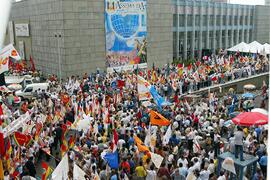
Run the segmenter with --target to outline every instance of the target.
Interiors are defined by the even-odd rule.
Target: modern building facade
[[[30,54],[33,57],[36,67],[41,70],[46,74],[61,74],[63,78],[72,75],[80,75],[86,72],[93,72],[97,68],[106,69],[105,60],[106,49],[105,44],[104,0],[41,0],[23,0],[19,2],[14,2],[12,7],[9,26],[6,36],[5,44],[13,43],[17,49],[24,52],[26,60],[29,60]],[[263,41],[261,43],[269,42],[269,34],[263,34],[260,38],[260,31],[255,29],[257,24],[259,28],[263,23],[254,23],[255,19],[260,21],[267,17],[254,17],[261,16],[266,13],[256,13],[256,6],[237,5],[215,2],[217,0],[171,0],[167,1],[163,0],[147,0],[147,62],[149,67],[154,63],[158,66],[171,62],[173,58],[184,59],[192,59],[196,57],[200,57],[205,49],[209,49],[214,51],[220,48],[224,49],[232,46],[240,42],[250,42],[258,38]],[[29,35],[18,35],[16,31],[20,24],[28,25],[29,31]],[[269,12],[270,8],[261,9]]]
[[[255,6],[240,5],[202,1],[174,0],[173,17],[173,37],[174,57],[182,59],[192,59],[197,57],[201,57],[203,50],[209,49],[213,52],[220,48],[225,49],[230,47],[243,41],[248,43],[253,40],[254,23],[253,19]]]
[[[257,6],[255,7],[254,22],[254,26],[256,27],[254,30],[254,40],[255,40],[262,43],[269,43],[270,41],[270,18],[269,20],[270,14],[270,3],[269,6]]]

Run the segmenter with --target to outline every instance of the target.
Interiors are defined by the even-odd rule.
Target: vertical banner
[[[120,67],[127,66],[134,66],[134,64],[142,64],[146,65],[147,61],[147,44],[146,40],[147,32],[147,14],[146,7],[147,3],[146,0],[105,0],[105,19],[106,41],[106,64],[108,68]]]
[[[14,28],[13,21],[9,21],[8,25],[10,40],[10,42],[13,46],[15,44],[14,33]]]
[[[25,60],[25,54],[24,41],[19,41],[19,54],[22,59]]]

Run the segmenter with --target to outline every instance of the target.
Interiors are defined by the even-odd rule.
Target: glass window
[[[31,87],[27,87],[29,88],[26,88],[24,92],[26,93],[27,92],[32,92],[33,90],[33,88]]]
[[[225,47],[225,40],[226,42],[225,38],[226,40],[225,34],[226,34],[225,30],[222,30],[222,47],[223,49],[227,47]]]
[[[203,31],[202,34],[202,49],[207,48],[207,47],[206,40],[207,42],[206,38],[207,40],[207,35],[206,31]]]
[[[176,50],[177,46],[176,42],[177,42],[176,32],[173,32],[173,56],[176,57]]]
[[[216,17],[216,26],[220,26],[221,21],[221,17],[222,16],[218,15]]]
[[[177,25],[177,14],[174,14],[173,17],[173,26],[176,27]]]
[[[229,25],[232,26],[232,16],[228,16],[229,20]]]
[[[237,30],[235,30],[234,33],[234,45],[238,44],[237,43]]]
[[[212,26],[214,25],[214,15],[210,15],[210,21],[209,25]]]
[[[242,30],[239,30],[239,38],[238,42],[242,42]]]
[[[209,31],[209,49],[212,49],[213,47],[214,38],[213,37],[213,31]]]
[[[200,15],[196,15],[195,18],[195,26],[200,26]]]
[[[253,37],[252,36],[253,32],[252,34],[252,30],[250,30],[249,33],[249,38],[248,42],[252,42]]]
[[[203,15],[203,26],[207,26],[207,15]]]
[[[184,52],[184,45],[183,47],[184,41],[184,32],[180,32],[179,35],[179,58],[180,56],[183,60]]]
[[[240,25],[243,25],[243,16],[240,16]]]
[[[185,25],[185,16],[181,14],[180,16],[179,14],[179,25],[180,27],[184,27]]]
[[[223,24],[225,27],[226,24],[227,17],[226,19],[226,17],[228,16],[224,15],[223,16]]]
[[[234,16],[234,25],[238,25],[238,16]]]
[[[187,26],[192,26],[192,15],[187,15]]]
[[[245,16],[245,25],[248,25],[248,16]]]
[[[253,25],[253,16],[251,16],[250,19],[250,25]]]

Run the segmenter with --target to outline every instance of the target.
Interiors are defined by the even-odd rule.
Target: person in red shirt
[[[123,162],[121,164],[122,169],[126,169],[127,173],[130,173],[130,166],[126,158],[123,158]]]

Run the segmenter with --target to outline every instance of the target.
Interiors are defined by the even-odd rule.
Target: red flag
[[[214,76],[210,79],[213,81],[217,81],[217,76]]]
[[[4,140],[4,135],[1,131],[0,136],[0,148],[1,146],[0,151],[0,155],[3,157],[5,154],[5,147],[4,149],[5,145]]]
[[[178,68],[183,68],[183,64],[179,63],[178,66]]]
[[[23,67],[22,66],[19,62],[17,62],[15,68],[16,71],[22,71]]]
[[[73,147],[75,144],[75,138],[72,134],[69,139],[69,147],[72,148],[73,148]]]
[[[196,62],[196,66],[199,67],[201,63],[199,60]]]
[[[115,152],[117,148],[118,136],[116,129],[114,129],[113,132],[113,152]]]
[[[189,64],[188,67],[188,71],[190,71],[192,67],[192,64]]]
[[[125,85],[125,81],[121,80],[117,80],[117,84],[118,88],[122,89]]]
[[[35,65],[33,61],[32,56],[30,54],[30,57],[31,69],[33,73],[35,70]]]
[[[67,130],[67,125],[66,124],[62,124],[61,129],[62,127],[62,141],[65,137],[66,133],[68,129]]]

